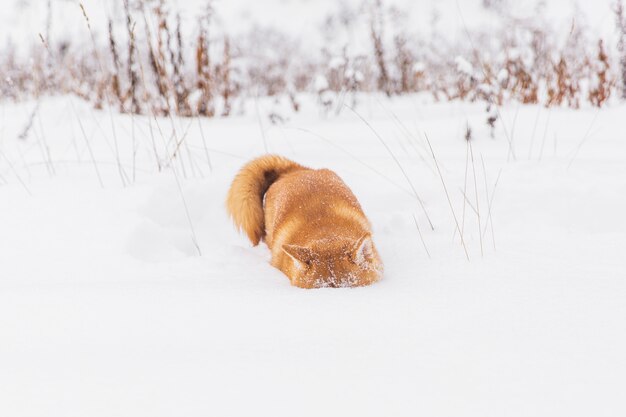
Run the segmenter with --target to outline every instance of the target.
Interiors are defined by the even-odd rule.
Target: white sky
[[[279,28],[300,37],[303,43],[320,43],[319,29],[325,17],[339,9],[341,2],[353,6],[362,4],[362,0],[252,0],[215,0],[215,7],[221,28],[232,34],[244,31],[255,24]],[[439,30],[453,37],[463,36],[463,21],[470,27],[494,25],[493,17],[482,9],[480,0],[386,0],[385,5],[396,5],[407,12],[407,18],[412,28],[427,33],[434,10],[439,14]],[[7,3],[0,15],[0,46],[10,39],[19,46],[38,41],[38,32],[45,32],[46,10],[46,0],[2,0]],[[579,9],[593,31],[610,41],[614,33],[614,22],[611,8],[612,0],[576,1],[572,0],[546,0],[546,16],[565,31],[570,27],[575,8]],[[85,38],[86,31],[77,0],[51,0],[53,5],[52,38]],[[106,16],[121,17],[121,0],[83,0],[93,26],[103,32],[106,25]],[[206,4],[206,0],[171,1],[174,9],[180,9],[184,21],[189,28],[195,26],[195,18]],[[533,17],[537,0],[521,0],[513,3],[515,16]]]

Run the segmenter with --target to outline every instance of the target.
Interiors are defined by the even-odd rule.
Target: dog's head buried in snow
[[[269,155],[253,160],[243,167],[234,180],[228,193],[227,208],[236,225],[245,232],[254,245],[264,239],[272,253],[272,264],[286,274],[293,285],[304,288],[337,287],[351,287],[368,285],[380,279],[382,271],[382,263],[372,240],[371,227],[356,198],[350,190],[334,172],[325,169],[313,170],[281,157]]]
[[[351,287],[368,285],[378,280],[381,272],[381,265],[375,252],[370,234],[364,234],[359,240],[345,239],[323,239],[312,242],[309,246],[300,246],[286,244],[282,246],[283,251],[293,258],[296,271],[291,279],[293,285],[305,288],[336,287]]]

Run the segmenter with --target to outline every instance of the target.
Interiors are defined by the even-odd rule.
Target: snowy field
[[[156,416],[625,416],[626,368],[626,144],[623,131],[625,106],[574,111],[513,104],[503,108],[492,140],[482,104],[434,103],[420,95],[394,99],[364,95],[355,113],[344,107],[339,115],[321,116],[313,99],[303,101],[301,113],[286,115],[284,123],[270,124],[268,114],[285,111],[270,100],[251,102],[245,116],[211,120],[135,117],[94,110],[74,97],[43,98],[26,139],[18,139],[36,103],[0,104],[0,416],[126,417]],[[385,265],[384,280],[367,288],[304,290],[290,286],[286,277],[269,265],[269,250],[264,246],[254,247],[231,225],[223,207],[227,187],[242,163],[267,151],[282,154],[303,164],[334,169],[353,190],[373,224],[375,241]],[[472,132],[470,159],[464,137],[468,123]],[[462,229],[467,256],[456,228],[455,218]],[[437,166],[423,134],[430,139]],[[425,204],[422,211],[412,188]]]

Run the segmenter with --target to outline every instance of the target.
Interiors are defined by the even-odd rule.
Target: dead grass
[[[505,102],[514,101],[525,104],[542,104],[547,107],[563,106],[577,108],[586,103],[602,108],[614,96],[626,97],[626,24],[621,1],[616,1],[614,11],[620,36],[616,51],[608,49],[602,39],[593,38],[587,29],[574,22],[564,43],[558,43],[559,35],[539,18],[529,21],[515,20],[503,14],[501,33],[472,32],[457,42],[450,42],[437,35],[426,37],[419,35],[397,17],[403,11],[393,10],[381,0],[372,0],[369,7],[346,15],[328,17],[337,27],[324,36],[330,41],[321,51],[303,50],[292,37],[272,29],[251,28],[248,33],[234,37],[213,27],[214,13],[211,0],[196,21],[193,40],[185,39],[182,29],[183,24],[174,4],[161,0],[150,2],[123,0],[123,21],[108,20],[108,43],[101,45],[94,36],[87,11],[81,6],[91,41],[91,47],[78,41],[72,44],[42,37],[44,42],[19,58],[14,49],[8,45],[0,56],[0,98],[19,100],[45,94],[74,93],[99,108],[113,105],[123,113],[213,117],[231,115],[238,103],[253,95],[288,96],[294,112],[299,110],[296,94],[300,92],[318,92],[322,108],[341,110],[345,101],[351,97],[350,107],[358,106],[356,93],[378,91],[390,96],[420,92],[430,93],[435,99],[481,101],[486,103],[488,110],[487,122],[493,130],[501,118],[492,111]],[[370,54],[355,53],[349,44],[341,44],[336,31],[354,31],[358,25],[367,28],[371,45]],[[323,92],[316,89],[316,79],[325,79]],[[467,67],[460,71],[458,62],[467,62]],[[139,67],[147,69],[140,75]]]

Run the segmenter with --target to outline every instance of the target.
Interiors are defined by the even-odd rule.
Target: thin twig
[[[104,92],[107,101],[107,105],[114,141],[116,159],[118,163],[118,169],[121,181],[123,186],[126,187],[126,179],[125,181],[126,174],[124,171],[120,160],[118,143],[114,120],[112,112],[112,102],[107,89],[105,87]],[[93,32],[91,26],[90,21],[82,2],[79,5],[87,25],[94,48],[94,53],[101,72],[103,74],[105,73],[103,64],[98,51],[98,46]]]
[[[343,104],[365,123],[378,139],[385,148],[401,171],[413,191],[414,195],[422,209],[430,226],[431,230],[435,229],[422,200],[416,190],[413,184],[408,175],[402,166],[397,158],[393,153],[389,147],[379,134],[373,128],[369,122],[364,118],[354,109],[346,104]]]
[[[180,181],[178,174],[174,165],[170,163],[170,164],[184,208],[186,217],[189,225],[192,241],[200,257],[202,254],[197,238],[193,223]],[[163,144],[165,152],[167,153],[167,145],[162,131],[152,107],[150,107],[150,112],[160,134],[161,140]],[[171,112],[169,112],[172,125],[173,133],[175,134],[174,120],[171,116]],[[142,80],[145,89],[146,86],[142,68],[141,72],[142,74]],[[157,158],[156,150],[155,146],[155,154]]]
[[[459,186],[459,190],[461,194],[464,198],[464,200],[467,206],[472,209],[472,210],[475,214],[479,214],[477,210],[469,199],[464,190],[460,187]],[[455,228],[454,236],[456,236],[456,230]]]
[[[30,190],[22,179],[20,175],[18,173],[16,169],[10,160],[0,148],[0,154],[5,160],[9,166],[9,167],[19,182],[28,194],[32,196],[32,194]]]
[[[574,153],[574,154],[569,163],[567,169],[569,169],[573,163],[577,156],[581,148],[588,138],[591,130],[592,129],[599,114],[599,109],[597,110],[585,134],[582,139],[579,143]]]
[[[210,173],[212,173],[212,165],[208,148],[206,143],[205,136],[203,130],[202,123],[199,116],[195,116],[197,117],[200,133],[204,149],[206,159],[209,167]]]
[[[255,97],[255,108],[257,119],[262,137],[263,145],[265,153],[269,153],[269,150],[266,137],[265,132],[261,118],[259,109],[258,100],[258,91]]]
[[[419,226],[416,216],[413,213],[413,217],[415,225],[422,243],[425,251],[429,259],[431,259],[431,256],[428,249]]]
[[[540,150],[540,155],[539,153],[538,161],[542,161],[543,152],[545,144],[547,134],[550,121],[551,117],[551,109],[552,111],[551,107],[548,111],[548,115],[546,123],[542,140],[542,144]]]
[[[486,234],[487,230],[487,224],[491,222],[491,224],[493,223],[492,216],[492,207],[495,194],[500,178],[502,171],[502,169],[500,169],[497,176],[493,189],[489,203],[488,208],[488,213],[487,222],[484,227],[482,235],[484,236]],[[494,241],[494,250],[495,248],[495,239]]]
[[[159,173],[162,169],[161,160],[159,156],[152,126],[152,122],[151,117],[147,117],[150,136],[154,155],[157,166]],[[141,78],[144,88],[146,86],[144,69],[141,58],[136,60],[139,64]],[[148,106],[151,112],[153,112],[152,106]],[[148,38],[148,43],[150,40]],[[145,14],[144,17],[145,20]]]
[[[72,101],[70,101],[74,114],[76,115],[79,126],[82,133],[88,150],[95,170],[100,184],[103,189],[104,185],[97,165],[92,148],[88,139],[82,123],[80,118],[76,112],[74,105]]]
[[[478,223],[479,240],[480,244],[481,253],[481,257],[484,256],[483,244],[482,233],[480,210],[477,182],[475,165],[472,145],[470,141],[468,141],[469,144],[470,154],[472,165],[475,193],[476,208]]]
[[[494,252],[496,249],[495,240],[495,236],[493,227],[493,223],[490,219],[490,215],[491,201],[489,197],[489,189],[488,185],[486,169],[484,159],[482,153],[480,156],[483,169],[483,174],[486,196],[489,205],[488,208],[488,215],[487,222],[485,226],[487,226],[487,224],[490,224],[492,237],[493,247],[494,245]]]
[[[462,233],[460,231],[459,225],[448,191],[442,174],[433,149],[429,139],[425,131],[424,135],[427,141],[429,147],[438,172],[450,207],[455,223],[456,227],[459,232],[461,237],[461,241],[466,257],[468,261],[470,260],[469,256]]]
[[[48,173],[51,178],[54,174],[54,170],[52,166],[51,158],[49,148],[43,139],[39,135],[36,128],[34,126],[32,130],[40,150],[42,158],[45,162]],[[43,135],[43,129],[41,129],[42,133]]]
[[[427,162],[426,157],[422,153],[420,149],[415,145],[414,141],[417,142],[417,141],[406,126],[402,122],[392,110],[388,109],[377,99],[378,104],[389,114],[392,116],[392,120],[400,127],[400,131],[404,134],[408,142],[422,161],[423,161],[432,173],[435,174],[433,167]]]
[[[176,172],[176,168],[172,167],[172,171],[174,174],[184,208],[191,232],[192,236],[192,240],[195,247],[197,251],[199,256],[203,256],[201,250],[199,246],[194,227],[186,200],[183,193],[182,188],[179,177]]]
[[[177,141],[174,151],[170,157],[170,164],[174,158],[176,158],[177,155],[180,149],[180,147],[184,142],[187,136],[191,126],[192,122],[190,121],[183,135],[180,140],[181,141]]]
[[[538,105],[538,108],[533,127],[529,149],[528,156],[528,160],[530,160],[532,155],[532,151],[534,144],[536,130],[538,123],[540,112],[542,107]]]
[[[414,197],[413,193],[400,185],[372,166],[363,161],[350,152],[344,148],[338,145],[332,141],[316,133],[309,130],[303,128],[293,127],[284,127],[287,129],[292,129],[301,131],[307,133],[316,137],[320,139],[335,148],[343,152],[350,157],[375,173],[385,180],[399,189],[409,196]]]
[[[467,188],[467,181],[469,162],[469,140],[466,140],[466,152],[465,165],[464,184],[462,192],[464,197],[462,212],[462,216],[460,234],[464,233],[464,229],[466,209],[466,202],[469,203],[469,201],[466,196]]]
[[[513,121],[511,128],[511,150],[513,145],[515,136],[515,129],[517,121],[519,111],[520,107],[520,103],[518,102],[517,104],[515,113]],[[510,161],[511,151],[507,156],[507,162],[509,162]]]

